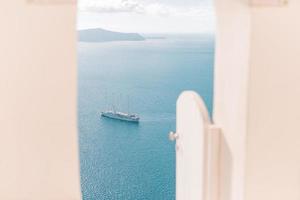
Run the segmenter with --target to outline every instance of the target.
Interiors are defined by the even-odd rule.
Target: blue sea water
[[[95,43],[78,43],[78,50],[79,64],[78,71],[79,87],[78,107],[82,193],[84,200],[175,200],[175,157],[174,144],[168,140],[168,132],[175,129],[175,109],[177,96],[184,90],[195,90],[203,97],[209,110],[212,111],[213,79],[214,39],[213,35],[167,35],[165,39],[154,39],[143,41]],[[141,118],[140,124],[136,124],[101,118],[100,112],[111,107],[112,103],[120,110],[138,113]]]

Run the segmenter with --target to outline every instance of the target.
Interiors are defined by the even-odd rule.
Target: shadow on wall
[[[220,199],[223,200],[229,200],[231,199],[232,179],[232,154],[230,150],[229,146],[223,134],[221,134],[221,168],[220,175],[221,173],[220,190]]]

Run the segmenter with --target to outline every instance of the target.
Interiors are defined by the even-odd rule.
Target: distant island
[[[79,33],[79,41],[82,42],[102,42],[121,41],[143,41],[147,39],[137,33],[124,33],[111,31],[99,28],[94,28],[96,29],[90,29],[80,30]]]

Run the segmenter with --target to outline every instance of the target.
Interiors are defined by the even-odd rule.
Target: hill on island
[[[82,42],[101,42],[120,41],[142,41],[146,39],[138,33],[125,33],[110,31],[104,29],[98,28],[94,29],[90,29],[80,30],[79,33],[79,41]]]

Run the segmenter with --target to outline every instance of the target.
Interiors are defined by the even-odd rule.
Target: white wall
[[[221,177],[222,181],[220,194],[222,199],[249,200],[264,200],[268,199],[277,200],[287,199],[296,200],[300,199],[300,130],[299,126],[300,122],[300,38],[300,2],[296,0],[289,0],[288,6],[278,7],[250,7],[247,1],[241,0],[216,0],[218,25],[215,74],[214,122],[223,128],[223,132]]]
[[[213,119],[216,124],[222,128],[223,132],[222,150],[221,181],[221,189],[220,194],[222,200],[242,200],[244,197],[244,187],[245,151],[247,123],[247,101],[248,73],[250,26],[250,12],[247,1],[241,0],[216,0],[217,27],[215,65],[214,90],[214,106]]]
[[[1,2],[0,11],[0,48],[0,132],[1,136],[0,145],[0,199],[11,200],[80,200],[79,172],[77,140],[76,107],[76,41],[75,22],[76,6],[69,4],[54,5],[46,4],[35,5],[27,4],[25,0],[10,0]]]
[[[268,199],[277,200],[300,200],[300,81],[300,0],[289,0],[289,5],[285,7],[252,8],[251,64],[249,96],[249,115],[247,141],[246,195],[246,200],[264,200]]]

